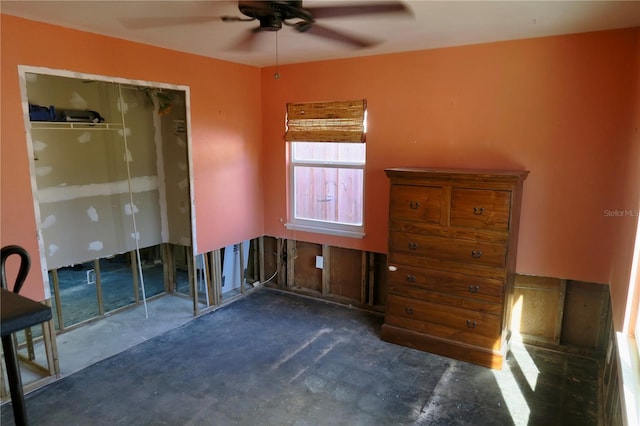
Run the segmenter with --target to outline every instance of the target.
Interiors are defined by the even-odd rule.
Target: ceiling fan
[[[335,5],[304,7],[302,0],[293,0],[289,1],[238,1],[238,10],[246,17],[222,16],[222,21],[227,22],[250,21],[258,20],[259,26],[251,29],[247,35],[236,47],[243,48],[250,46],[256,34],[266,31],[280,31],[284,25],[293,27],[296,31],[342,42],[357,48],[368,47],[378,42],[369,39],[358,37],[334,30],[318,24],[315,19],[389,13],[410,13],[406,6],[398,1],[377,1],[366,3],[359,3],[347,5]]]
[[[233,22],[256,21],[260,24],[249,30],[243,38],[231,48],[238,50],[246,50],[250,49],[256,36],[260,33],[269,31],[273,32],[281,30],[285,26],[289,26],[301,33],[305,33],[337,41],[356,48],[362,48],[375,45],[378,41],[352,35],[318,24],[317,20],[332,18],[396,13],[408,15],[412,13],[402,1],[377,0],[367,1],[359,0],[340,3],[332,2],[331,4],[308,7],[303,7],[303,0],[249,1],[238,0],[237,4],[239,12],[244,16],[176,16],[131,18],[122,20],[125,27],[134,29],[160,27],[178,25],[205,23],[213,21]]]

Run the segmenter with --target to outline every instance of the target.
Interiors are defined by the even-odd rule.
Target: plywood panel
[[[562,327],[561,344],[581,347],[598,351],[602,351],[602,336],[605,331],[605,321],[608,315],[608,287],[604,285],[577,281],[568,281],[567,286]]]
[[[560,326],[563,306],[564,292],[564,281],[556,278],[517,275],[515,281],[514,298],[511,325],[512,331],[522,335],[557,343],[559,342]]]
[[[330,262],[328,269],[329,277],[329,294],[349,298],[359,303],[361,298],[362,274],[362,252],[358,250],[347,249],[335,247],[331,247]]]
[[[316,256],[322,256],[322,245],[297,241],[296,240],[292,258],[288,259],[288,263],[293,265],[294,270],[292,287],[295,288],[313,290],[322,293],[322,270],[316,267]]]

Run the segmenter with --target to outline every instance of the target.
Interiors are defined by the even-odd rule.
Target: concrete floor
[[[497,371],[394,345],[378,339],[382,316],[268,289],[259,290],[212,313],[207,314],[164,331],[141,343],[131,341],[128,348],[27,395],[26,402],[31,423],[35,425],[552,425],[598,425],[598,367],[595,361],[522,345],[514,344],[504,369]],[[92,364],[97,359],[87,353],[92,349],[119,351],[110,342],[84,343],[80,349],[84,364]],[[1,413],[1,425],[13,424],[11,406],[5,403]],[[123,327],[102,326],[110,334],[126,339]],[[93,330],[94,338],[103,339]]]
[[[148,300],[147,306],[148,318],[142,304],[96,320],[87,324],[58,335],[56,340],[61,374],[62,378],[67,376],[156,336],[193,320],[193,302],[185,298],[169,295],[165,295]],[[23,384],[27,385],[42,379],[42,376],[27,368],[21,368]],[[41,342],[34,345],[35,357],[36,362],[42,365],[46,365],[46,356]],[[26,348],[20,350],[26,357]]]

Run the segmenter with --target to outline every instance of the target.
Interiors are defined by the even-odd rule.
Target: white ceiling
[[[516,39],[640,26],[640,0],[630,1],[403,1],[411,11],[412,15],[394,14],[318,19],[318,23],[328,28],[381,41],[377,46],[361,49],[354,49],[344,44],[297,32],[293,28],[285,27],[277,33],[278,43],[278,62],[282,64],[406,51]],[[112,0],[92,1],[61,1],[1,0],[0,7],[2,13],[185,52],[261,67],[276,64],[276,37],[274,32],[260,33],[251,51],[235,51],[231,49],[258,22],[221,22],[220,17],[224,15],[240,16],[236,1],[150,1],[116,1]],[[334,4],[353,4],[359,1],[305,0],[305,7]],[[141,28],[140,19],[147,19],[145,28]],[[189,24],[174,24],[189,20]]]

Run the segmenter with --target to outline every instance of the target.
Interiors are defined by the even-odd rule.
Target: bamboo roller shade
[[[285,137],[285,141],[314,142],[365,142],[366,137],[365,124],[366,100],[352,100],[348,101],[301,103],[287,103],[287,129]]]

